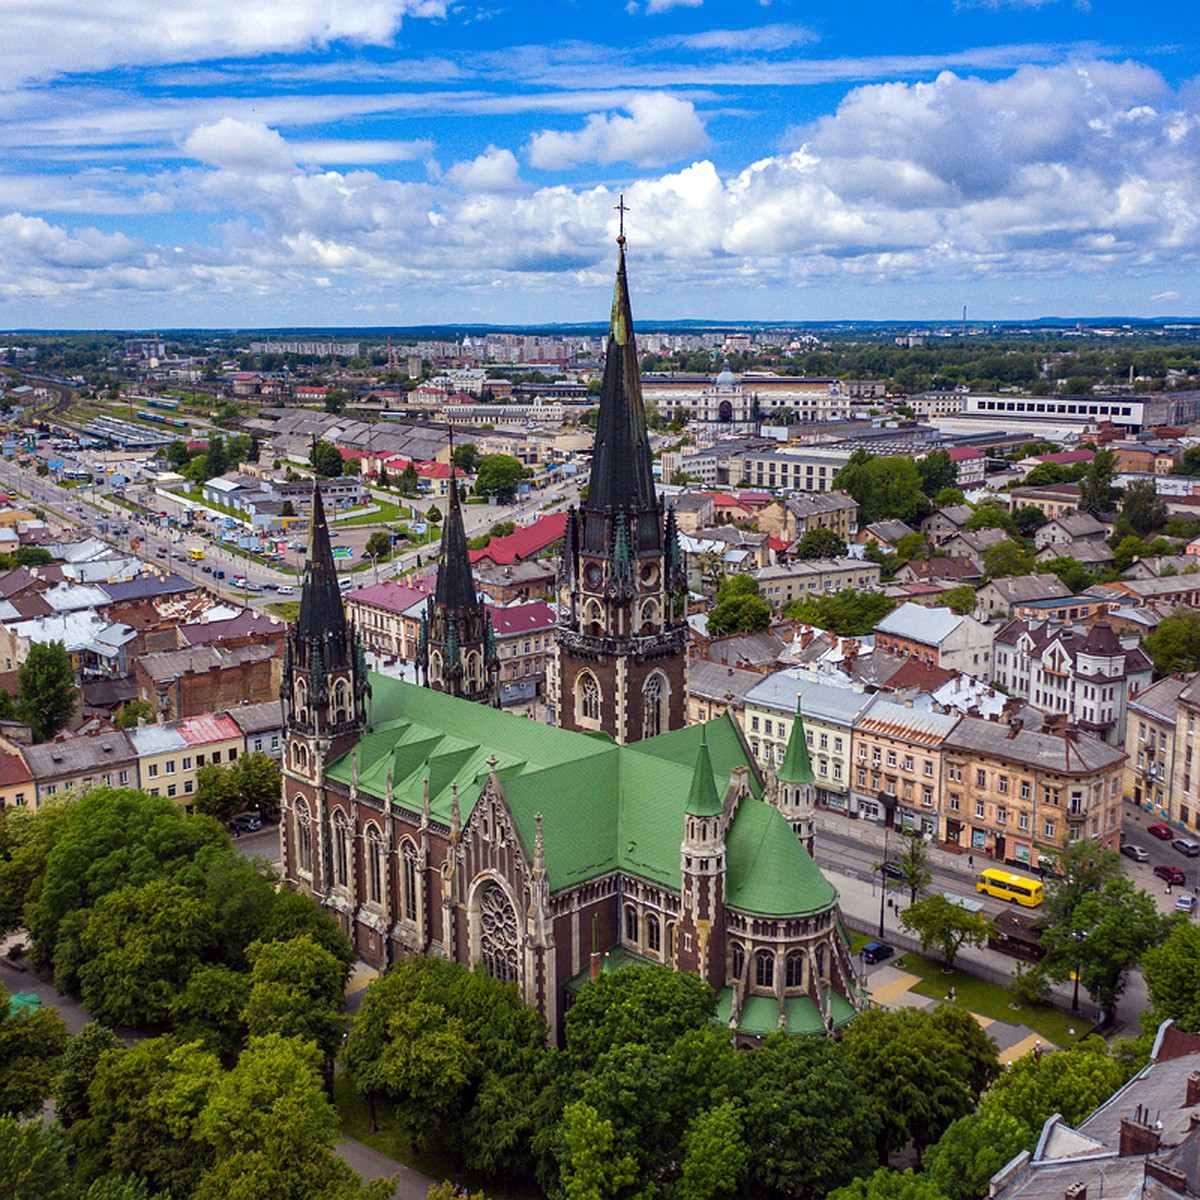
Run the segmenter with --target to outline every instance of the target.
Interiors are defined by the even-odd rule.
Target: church
[[[452,495],[443,531],[438,584],[417,652],[422,686],[368,673],[361,638],[344,614],[320,492],[313,491],[310,547],[298,618],[288,634],[282,685],[286,738],[280,835],[284,879],[333,913],[361,956],[382,970],[407,955],[439,954],[513,983],[559,1037],[563,1013],[588,977],[633,963],[658,963],[699,974],[718,992],[718,1015],[745,1045],[782,1028],[795,1033],[833,1032],[851,1020],[865,1003],[840,918],[837,894],[812,860],[813,775],[800,718],[777,776],[763,779],[732,717],[686,728],[686,590],[673,517],[656,496],[640,388],[622,237],[590,486],[580,511],[569,513],[559,585],[556,680],[559,727],[542,725],[496,708],[496,654],[490,620],[473,587],[459,500]]]

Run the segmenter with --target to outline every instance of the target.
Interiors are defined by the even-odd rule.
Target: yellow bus
[[[203,548],[194,547],[188,549],[187,553],[189,558],[196,561],[204,560],[205,554]]]
[[[1040,881],[1004,870],[990,868],[982,871],[977,881],[977,891],[1013,903],[1032,908],[1040,905],[1044,897],[1044,886]]]

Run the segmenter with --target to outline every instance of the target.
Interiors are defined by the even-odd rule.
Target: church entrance
[[[727,400],[723,400],[719,403],[718,410],[718,421],[724,423],[731,423],[733,419],[733,407],[731,401]]]

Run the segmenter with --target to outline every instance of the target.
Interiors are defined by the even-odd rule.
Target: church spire
[[[476,593],[460,504],[453,455],[453,438],[451,433],[450,443],[451,455],[451,476],[448,513],[443,527],[435,594],[435,603],[449,608],[460,608],[472,605],[476,602]]]
[[[640,384],[640,367],[637,354],[626,273],[624,234],[618,238],[618,261],[605,366],[597,424],[586,512],[599,513],[623,511],[632,514],[657,510],[650,448]]]
[[[310,534],[307,560],[301,593],[299,612],[294,631],[297,638],[327,640],[345,650],[347,639],[347,626],[319,482],[314,475],[310,517]]]

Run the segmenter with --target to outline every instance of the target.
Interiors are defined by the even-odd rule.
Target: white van
[[[279,595],[289,595],[294,594],[295,589],[293,585],[280,585],[277,590]]]

